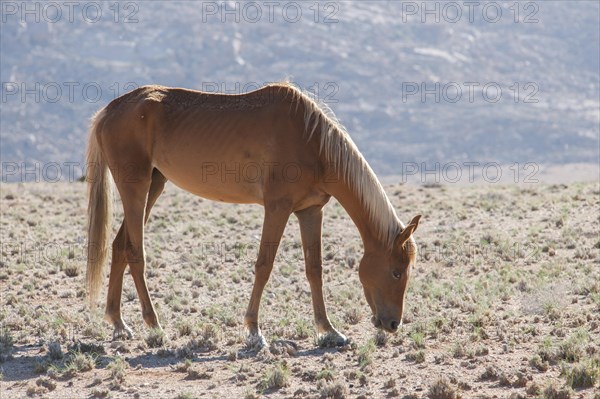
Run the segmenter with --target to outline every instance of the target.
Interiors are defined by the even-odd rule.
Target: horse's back
[[[123,147],[143,153],[164,176],[183,189],[209,199],[240,203],[263,203],[265,191],[273,187],[282,190],[290,189],[286,183],[296,183],[296,188],[301,184],[301,180],[313,175],[318,162],[318,150],[306,142],[303,113],[294,102],[298,100],[297,93],[291,88],[282,85],[263,88],[249,93],[234,95],[208,93],[185,89],[156,86],[143,86],[123,96],[107,106],[107,111],[113,115],[114,135],[119,137]]]

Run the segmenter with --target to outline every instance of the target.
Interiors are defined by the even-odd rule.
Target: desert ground
[[[253,280],[253,267],[262,224],[261,206],[223,204],[200,199],[169,184],[154,209],[146,229],[147,279],[165,334],[145,328],[132,278],[126,272],[123,296],[123,316],[136,334],[132,340],[111,341],[112,329],[102,318],[108,278],[98,307],[92,311],[87,304],[85,287],[86,187],[82,182],[7,184],[1,186],[0,341],[0,398],[10,398],[385,398],[600,398],[600,187],[598,183],[498,185],[431,185],[391,184],[384,187],[404,223],[417,214],[424,215],[415,236],[419,250],[418,262],[413,269],[402,330],[391,336],[374,329],[356,270],[363,251],[358,232],[342,207],[333,200],[325,207],[324,236],[324,282],[330,319],[353,342],[342,348],[320,347],[314,331],[309,287],[305,277],[297,219],[291,217],[261,304],[261,326],[270,346],[259,351],[246,347],[243,319]],[[112,237],[122,220],[117,197]]]

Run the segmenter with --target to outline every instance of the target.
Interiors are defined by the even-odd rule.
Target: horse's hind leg
[[[130,328],[123,321],[121,315],[121,296],[124,271],[127,265],[125,250],[127,237],[124,220],[112,245],[112,258],[107,299],[107,304],[105,316],[108,321],[112,323],[114,327],[113,336],[113,340],[123,337],[132,338],[133,334]]]
[[[314,313],[314,317],[320,342],[324,345],[328,346],[333,345],[344,345],[348,342],[347,338],[333,327],[328,317],[324,300],[322,286],[322,223],[323,215],[322,206],[314,206],[295,213],[299,220],[303,250],[305,259],[306,271],[306,275],[310,286]]]
[[[121,315],[121,298],[123,277],[124,271],[129,259],[128,250],[134,248],[134,244],[130,238],[127,226],[127,217],[126,217],[113,243],[113,259],[111,269],[106,314],[107,318],[112,322],[114,326],[113,339],[126,336],[130,338],[133,336],[131,329],[123,322]],[[154,311],[147,289],[143,272],[144,266],[139,267],[139,262],[132,264],[132,274],[141,301],[144,317],[147,323],[153,327],[160,327],[156,318]],[[151,209],[162,192],[167,179],[155,168],[152,174],[151,182],[147,198],[144,215],[144,225],[149,217]],[[145,294],[140,293],[140,290],[144,290]],[[143,249],[143,236],[141,241]],[[142,260],[144,259],[142,251]]]

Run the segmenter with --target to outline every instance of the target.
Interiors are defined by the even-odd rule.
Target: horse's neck
[[[364,200],[360,198],[356,190],[352,188],[344,178],[340,177],[335,182],[328,185],[330,194],[333,195],[344,208],[351,218],[359,231],[364,244],[365,250],[372,248],[379,249],[384,249],[388,247],[387,237],[383,237]],[[395,219],[395,214],[391,216]]]
[[[305,129],[309,142],[314,138],[313,145],[318,145],[319,151],[323,164],[327,165],[337,178],[334,182],[322,182],[328,189],[329,194],[335,196],[349,214],[359,230],[365,245],[365,250],[372,246],[389,248],[401,226],[395,213],[382,187],[374,173],[360,153],[343,127],[335,120],[330,119],[315,103],[302,96]]]

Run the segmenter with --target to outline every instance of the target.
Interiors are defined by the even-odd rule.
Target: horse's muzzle
[[[390,333],[395,333],[401,325],[402,323],[399,321],[394,319],[383,321],[379,318],[375,316],[372,316],[371,320],[373,324],[376,328],[380,328]]]

